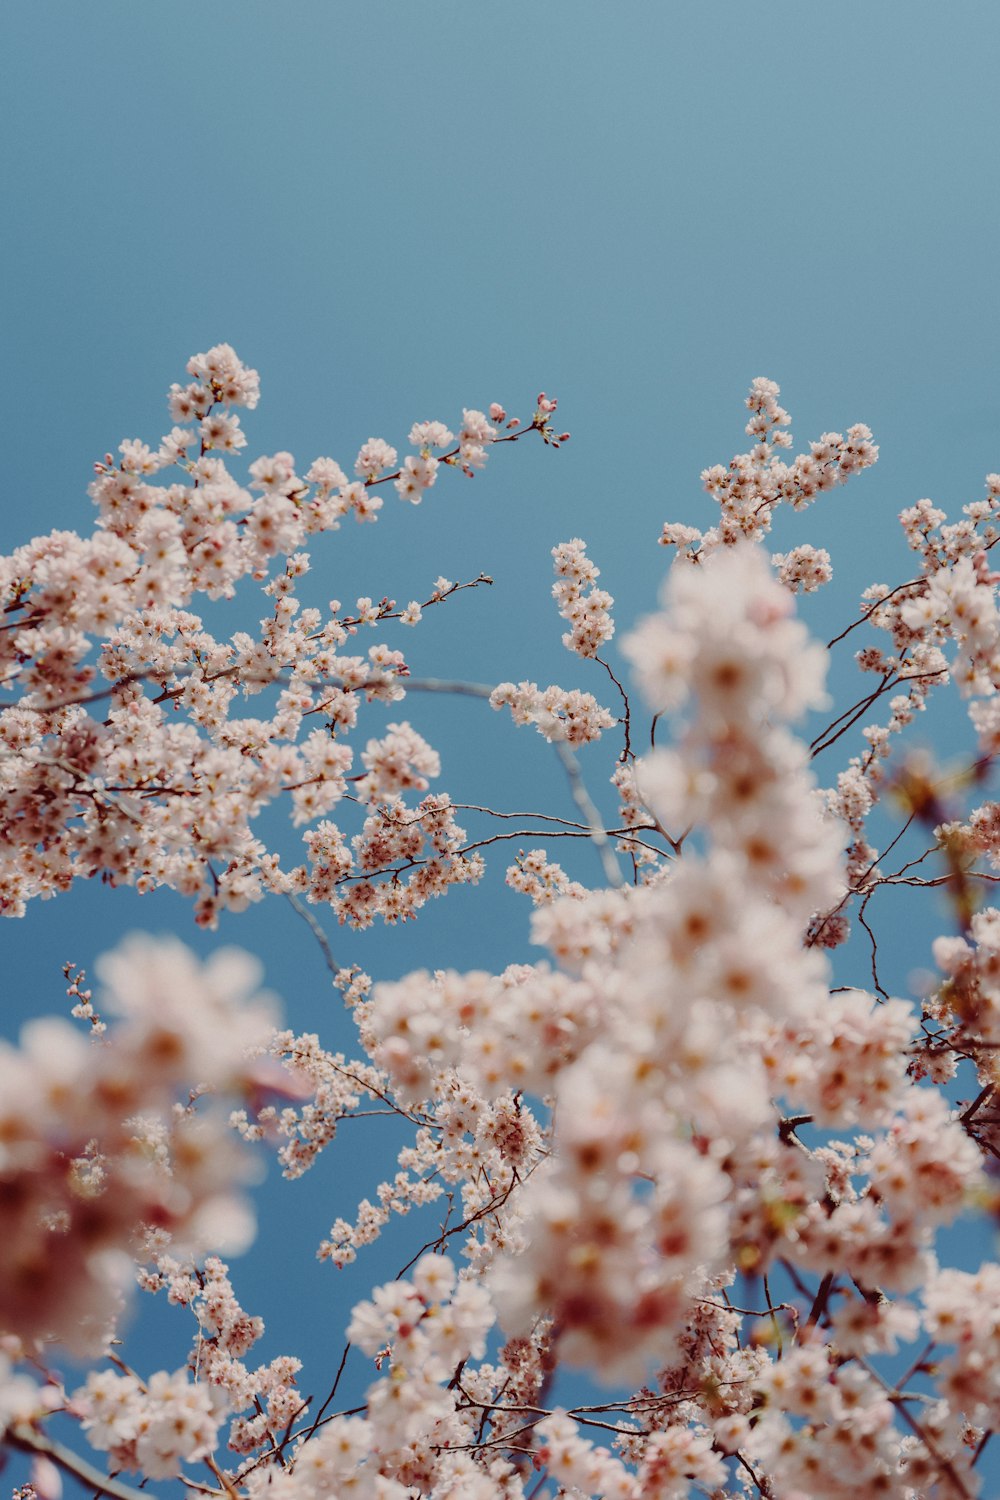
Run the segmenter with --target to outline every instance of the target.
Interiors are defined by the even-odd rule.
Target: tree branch
[[[44,1457],[92,1491],[111,1497],[115,1500],[148,1500],[148,1494],[103,1473],[67,1447],[53,1440],[28,1423],[22,1422],[9,1427],[3,1437],[3,1442],[14,1449],[37,1456]]]

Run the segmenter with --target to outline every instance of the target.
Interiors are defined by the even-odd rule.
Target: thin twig
[[[623,702],[624,712],[624,717],[622,721],[624,732],[624,747],[619,759],[619,763],[626,763],[632,758],[631,743],[631,713],[629,697],[625,689],[607,661],[597,655],[594,659],[604,667],[612,681],[618,690]]]
[[[842,640],[857,627],[867,622],[891,597],[905,589],[913,588],[918,585],[926,585],[927,579],[916,579],[896,586],[861,615],[836,636],[827,643],[827,649],[831,648]]]
[[[871,947],[871,970],[875,989],[883,999],[888,999],[888,993],[879,981],[877,969],[878,948],[875,934],[865,918],[865,910],[874,891],[874,887],[864,898],[858,912],[858,920],[869,936]]]

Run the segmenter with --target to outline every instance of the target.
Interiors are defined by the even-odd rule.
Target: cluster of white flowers
[[[415,1486],[438,1497],[469,1495],[474,1500],[493,1500],[497,1492],[489,1478],[461,1451],[474,1445],[478,1414],[460,1410],[457,1376],[467,1360],[482,1358],[493,1315],[484,1290],[470,1281],[457,1282],[453,1263],[441,1255],[424,1255],[417,1263],[410,1278],[375,1288],[372,1299],[355,1307],[348,1331],[349,1340],[386,1370],[366,1391],[366,1416],[336,1416],[306,1443],[290,1448],[283,1473],[256,1468],[248,1477],[248,1495],[273,1500],[337,1500],[347,1492],[364,1500],[407,1500]],[[514,1473],[510,1464],[498,1463],[500,1472]]]
[[[403,653],[379,642],[364,657],[341,653],[349,636],[393,618],[416,626],[424,609],[469,586],[440,579],[430,600],[396,611],[392,600],[359,599],[356,616],[300,606],[295,585],[310,567],[304,540],[337,529],[344,515],[374,522],[383,504],[377,487],[392,483],[403,500],[419,502],[443,463],[472,474],[485,463],[489,446],[537,431],[550,443],[549,411],[539,410],[527,428],[508,421],[503,437],[480,410],[465,409],[457,439],[441,422],[417,422],[409,434],[416,451],[397,469],[398,451],[381,438],[370,438],[360,447],[351,481],[335,458],[319,457],[300,478],[293,454],[281,451],[250,462],[244,487],[226,465],[246,444],[235,408],[257,406],[260,380],[226,344],[189,361],[190,384],[171,388],[169,406],[176,425],[156,450],[134,438],[97,464],[91,494],[100,515],[93,537],[54,531],[0,560],[0,597],[7,621],[0,637],[0,677],[16,699],[0,710],[0,912],[19,917],[30,900],[96,874],[146,890],[165,885],[199,899],[199,920],[212,927],[223,908],[238,910],[269,892],[301,888],[301,871],[287,876],[252,828],[268,803],[287,796],[299,825],[326,816],[342,797],[354,750],[342,741],[356,725],[359,700],[395,702],[405,697],[406,662]],[[275,603],[258,636],[238,631],[229,639],[215,639],[190,607],[196,596],[231,597],[246,578],[257,579]],[[238,719],[233,705],[273,684],[280,689],[271,715]],[[372,768],[365,787],[375,796],[389,791],[382,770]]]
[[[563,635],[563,644],[570,650],[584,657],[595,657],[603,644],[613,636],[615,627],[609,611],[614,602],[611,595],[596,586],[600,571],[586,555],[586,543],[577,537],[552,548],[556,578],[552,591],[561,615],[571,623],[571,630]]]
[[[830,553],[825,548],[816,548],[809,544],[801,544],[786,554],[774,554],[772,560],[782,582],[792,593],[814,592],[833,578]]]
[[[519,853],[515,863],[508,868],[505,882],[514,889],[530,896],[535,905],[544,904],[566,894],[581,899],[588,893],[581,883],[571,880],[558,862],[548,860],[546,849],[538,848],[525,853]]]
[[[756,442],[750,452],[736,455],[727,467],[716,465],[701,473],[704,488],[720,506],[719,524],[705,531],[675,523],[665,523],[660,539],[661,545],[678,547],[680,556],[690,561],[741,540],[762,541],[770,529],[775,508],[784,501],[799,511],[812,503],[820,493],[841,484],[877,461],[878,449],[867,426],[855,423],[845,435],[834,432],[825,433],[788,465],[775,450],[790,448],[789,415],[778,403],[779,386],[765,377],[754,378],[746,403],[751,415],[745,430]]]
[[[565,741],[572,746],[599,740],[603,730],[613,727],[616,721],[610,712],[599,704],[591,694],[576,690],[566,690],[554,685],[541,691],[534,682],[523,682],[517,685],[507,682],[497,685],[488,701],[494,709],[509,708],[514,721],[518,725],[533,725],[548,741]]]
[[[184,1463],[208,1457],[216,1447],[219,1426],[228,1406],[220,1388],[192,1380],[184,1368],[171,1374],[160,1370],[144,1384],[136,1377],[108,1371],[91,1372],[84,1387],[73,1396],[91,1447],[107,1452],[115,1469],[137,1471],[155,1480],[177,1477]]]
[[[247,1051],[268,1041],[272,1027],[269,1007],[251,999],[260,977],[257,962],[239,950],[220,951],[203,967],[179,941],[133,939],[102,961],[99,972],[106,985],[100,1009],[119,1018],[103,1037],[86,1038],[71,1022],[54,1018],[32,1021],[22,1031],[20,1048],[0,1043],[0,1181],[4,1186],[0,1240],[0,1328],[28,1342],[53,1336],[82,1353],[103,1348],[126,1297],[134,1239],[142,1225],[152,1225],[195,1252],[227,1241],[236,1248],[252,1239],[253,1217],[237,1188],[247,1169],[219,1112],[178,1104],[193,1088],[256,1095],[269,1085],[283,1087],[289,1082],[277,1067],[262,1067]]]
[[[825,658],[807,645],[802,627],[788,618],[789,598],[755,552],[739,550],[712,560],[703,573],[676,572],[670,580],[665,613],[642,626],[627,644],[653,709],[694,701],[690,726],[673,753],[662,752],[637,767],[637,783],[655,817],[666,826],[700,825],[713,831],[704,859],[687,856],[668,878],[631,900],[633,931],[597,984],[612,1004],[600,1030],[580,1058],[556,1083],[556,1156],[535,1174],[522,1206],[529,1244],[522,1256],[497,1266],[494,1287],[501,1313],[513,1331],[522,1331],[545,1308],[553,1311],[563,1357],[616,1375],[641,1373],[654,1349],[667,1350],[706,1269],[716,1271],[727,1242],[725,1205],[730,1189],[720,1166],[683,1139],[686,1120],[708,1138],[722,1140],[763,1125],[769,1116],[763,1079],[745,1059],[738,1092],[733,1091],[741,1041],[750,1016],[802,1014],[826,998],[824,962],[801,947],[801,933],[815,905],[839,893],[839,840],[809,798],[809,783],[793,742],[763,717],[792,718],[821,696]],[[584,918],[589,903],[574,901],[572,916]]]
[[[96,467],[97,532],[38,538],[1,563],[0,670],[17,701],[0,710],[0,904],[11,914],[85,876],[188,894],[203,924],[274,892],[304,898],[355,929],[412,919],[428,899],[480,878],[487,844],[520,840],[507,882],[532,900],[531,935],[548,957],[493,973],[417,972],[387,984],[326,958],[357,1033],[357,1057],[271,1025],[253,963],[229,952],[202,966],[178,944],[134,941],[104,962],[98,998],[73,964],[65,969],[75,1020],[36,1022],[0,1054],[0,1432],[93,1485],[92,1472],[46,1438],[46,1414],[61,1408],[113,1468],[202,1487],[186,1470],[201,1462],[230,1500],[557,1500],[683,1500],[688,1494],[971,1499],[984,1489],[976,1461],[999,1423],[997,1265],[966,1273],[938,1264],[939,1231],[972,1206],[996,1211],[986,1163],[1000,1152],[1000,913],[976,898],[1000,864],[1000,803],[959,809],[928,763],[896,754],[933,688],[953,678],[970,705],[983,756],[965,782],[977,789],[1000,742],[1000,616],[988,552],[999,539],[1000,475],[954,525],[927,499],[901,516],[921,577],[868,589],[852,624],[884,633],[856,653],[867,691],[804,747],[791,725],[827,709],[826,655],[794,617],[794,599],[832,578],[830,554],[804,543],[770,557],[761,546],[780,502],[800,510],[877,459],[868,428],[826,433],[795,460],[777,385],[757,378],[747,400],[752,450],[702,475],[721,513],[709,531],[668,522],[660,540],[677,550],[661,607],[624,644],[649,717],[637,759],[639,705],[600,653],[614,635],[610,599],[580,538],[553,548],[565,645],[606,668],[624,705],[619,720],[587,693],[525,682],[472,691],[552,741],[570,775],[576,818],[458,805],[437,789],[439,754],[398,712],[410,672],[390,638],[353,652],[358,632],[416,625],[425,610],[491,579],[437,580],[423,603],[364,594],[351,606],[301,607],[306,537],[379,517],[381,485],[417,504],[445,466],[475,473],[492,445],[533,433],[558,448],[546,395],[524,426],[497,405],[411,426],[411,456],[369,437],[349,474],[326,456],[300,474],[287,451],[256,458],[243,488],[225,465],[246,446],[235,407],[257,405],[258,379],[225,344],[189,362],[190,384],[170,391],[172,430],[157,449],[132,439]],[[372,1379],[356,1409],[331,1415],[300,1390],[295,1355],[248,1364],[264,1321],[241,1306],[218,1250],[253,1231],[240,1195],[246,1142],[272,1141],[289,1179],[337,1146],[340,1121],[392,1110],[403,1138],[388,1178],[329,1228],[318,1258],[345,1267],[396,1217],[439,1203],[443,1219],[403,1274],[354,1307],[346,1332]],[[83,1354],[105,1351],[128,1280],[135,1279],[195,1321],[187,1367],[142,1378],[116,1359],[67,1397],[43,1358],[50,1337]],[[884,989],[869,906],[884,884],[943,888],[960,929],[933,944],[940,977],[918,1009]],[[569,751],[619,724],[625,735],[612,775],[619,824],[606,829]],[[216,639],[191,607],[196,594],[228,598],[246,578],[262,584],[269,614],[258,630]],[[256,835],[257,818],[280,797],[303,832],[305,861],[287,869]],[[864,925],[873,990],[833,983],[829,953],[847,940],[852,916]],[[590,890],[546,852],[552,837],[597,843],[610,884]],[[618,1388],[606,1401],[568,1407],[565,1365]],[[906,821],[881,854],[868,832],[893,789]],[[356,747],[350,739],[368,702],[391,706],[394,718]],[[817,788],[812,765],[842,739],[851,752]],[[480,838],[456,816],[519,821]],[[979,1095],[958,1104],[942,1085],[974,1075]],[[38,1500],[57,1500],[52,1472],[35,1467]],[[614,882],[614,850],[631,862],[631,883]],[[238,717],[236,704],[258,694],[267,709]],[[209,1094],[237,1096],[227,1122]],[[495,1320],[509,1337],[487,1353]]]
[[[371,1023],[378,1044],[374,1059],[392,1076],[397,1096],[405,1102],[419,1102],[434,1094],[434,1078],[442,1069],[455,1068],[488,1098],[513,1088],[539,1095],[547,1093],[549,1080],[598,1033],[603,1010],[600,993],[594,986],[543,966],[515,966],[497,978],[478,971],[465,974],[416,972],[399,983],[379,985]]]

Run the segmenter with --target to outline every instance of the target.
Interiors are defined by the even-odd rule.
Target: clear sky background
[[[996,3],[701,3],[571,0],[493,5],[431,0],[252,0],[35,2],[2,7],[2,188],[4,548],[55,527],[89,530],[91,462],[128,435],[155,441],[169,426],[163,396],[190,354],[225,340],[262,373],[262,404],[246,418],[249,457],[288,448],[304,466],[323,453],[347,466],[372,433],[403,447],[410,423],[497,401],[528,417],[539,389],[556,394],[573,439],[559,454],[525,443],[502,450],[473,482],[446,473],[418,510],[389,496],[378,527],[346,528],[314,549],[318,598],[426,597],[434,577],[495,576],[495,588],[461,595],[398,640],[416,674],[557,682],[606,695],[601,670],[565,655],[550,594],[552,545],[582,535],[615,599],[619,632],[654,605],[667,557],[655,542],[665,519],[711,524],[698,473],[745,448],[743,397],[755,374],[779,381],[798,444],[864,420],[882,449],[879,466],[779,528],[780,546],[808,540],[831,549],[837,582],[803,612],[824,639],[848,622],[864,585],[912,575],[895,516],[924,494],[955,515],[1000,465],[997,260],[1000,194],[996,93],[1000,16]],[[25,1014],[62,1008],[61,962],[88,964],[131,928],[178,931],[199,948],[240,941],[260,954],[291,1024],[346,1039],[318,952],[296,915],[279,901],[199,935],[184,903],[166,894],[143,899],[93,885],[1,928],[11,1033]],[[235,1272],[249,1309],[282,1318],[288,1351],[306,1354],[319,1389],[354,1300],[403,1261],[404,1234],[370,1250],[355,1276],[312,1267],[312,1245],[381,1177],[379,1152],[346,1133],[343,1147],[298,1185],[269,1180],[259,1250]],[[333,933],[337,958],[388,978],[418,966],[495,967],[530,958],[527,903],[503,890],[504,850],[485,889],[455,891],[403,932]],[[442,787],[459,801],[570,812],[566,787],[544,743],[474,703],[411,700],[407,713],[443,753]],[[887,893],[882,918],[894,986],[927,959],[928,918]],[[950,751],[970,742],[960,708],[938,718]],[[164,1362],[180,1363],[189,1329],[174,1316]],[[600,747],[583,758],[595,787],[612,767]],[[150,1360],[162,1314],[148,1308]],[[864,953],[844,978],[865,982]],[[597,880],[592,850],[576,869]]]

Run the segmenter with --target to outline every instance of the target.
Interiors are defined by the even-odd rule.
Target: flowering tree
[[[794,617],[794,596],[831,582],[830,555],[806,544],[772,556],[766,542],[778,506],[800,510],[877,460],[868,428],[825,434],[794,460],[777,385],[757,378],[748,396],[750,451],[701,476],[720,513],[710,531],[668,522],[660,538],[672,559],[660,610],[625,638],[636,695],[606,658],[613,604],[580,538],[554,548],[555,596],[570,653],[601,666],[612,709],[582,689],[413,679],[391,631],[490,579],[438,580],[423,600],[301,606],[307,537],[378,517],[385,486],[416,505],[447,467],[473,474],[493,447],[531,437],[558,447],[553,401],[542,395],[530,423],[467,409],[457,436],[437,421],[414,425],[407,458],[378,438],[363,444],[351,477],[323,456],[300,477],[288,452],[256,459],[244,488],[229,466],[246,443],[236,409],[258,404],[258,378],[224,345],[189,362],[190,383],[169,393],[173,428],[156,450],[131,440],[95,467],[96,530],[39,537],[3,561],[0,906],[10,917],[86,878],[182,893],[202,926],[273,895],[289,899],[321,945],[357,1034],[354,1057],[277,1026],[251,958],[229,949],[202,966],[180,942],[134,939],[101,962],[97,998],[82,970],[66,966],[74,1019],[35,1020],[0,1059],[0,1433],[34,1465],[18,1495],[53,1500],[60,1469],[121,1500],[140,1482],[178,1479],[221,1500],[591,1497],[967,1497],[981,1493],[980,1457],[1000,1419],[1000,1264],[969,1273],[938,1261],[937,1231],[965,1211],[992,1212],[1000,1022],[1000,912],[981,903],[1000,866],[1000,806],[976,795],[1000,746],[1000,624],[987,554],[999,538],[1000,475],[954,525],[926,499],[900,517],[917,566],[908,581],[873,585],[830,649],[853,636],[870,686],[838,712],[824,696],[827,653]],[[494,973],[418,972],[390,985],[336,964],[319,914],[354,928],[405,921],[453,885],[477,881],[504,814],[430,791],[439,756],[403,717],[358,743],[367,706],[421,692],[469,692],[542,734],[563,763],[578,816],[524,813],[507,882],[531,899],[531,934],[549,958]],[[296,1179],[334,1144],[339,1122],[377,1109],[395,1113],[407,1132],[395,1175],[334,1223],[317,1253],[336,1267],[358,1259],[391,1217],[430,1204],[402,1274],[355,1307],[331,1389],[307,1398],[294,1350],[255,1366],[261,1319],[240,1305],[222,1255],[251,1241],[247,1161],[268,1152]],[[953,928],[934,944],[940,975],[919,1006],[885,992],[869,905],[885,885],[947,893]],[[948,782],[906,751],[906,731],[934,688],[953,682],[968,703],[980,759]],[[191,1358],[181,1370],[134,1370],[112,1342],[136,1284],[192,1322]],[[257,584],[268,600],[260,631],[214,636],[193,602],[232,598]],[[838,984],[831,961],[855,920],[870,938],[870,990]],[[573,752],[603,739],[619,812],[602,817]],[[547,856],[554,837],[595,844],[603,879],[591,889]],[[302,852],[269,847],[260,829],[271,804],[287,806]],[[558,1405],[562,1370],[588,1373],[594,1400]],[[60,1346],[93,1366],[67,1389],[55,1366]],[[825,716],[809,747],[791,729],[810,709]],[[364,1397],[343,1410],[342,1375],[354,1368]]]

